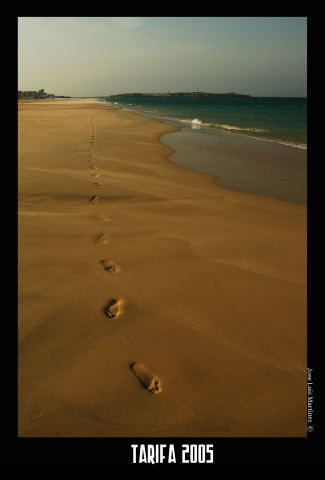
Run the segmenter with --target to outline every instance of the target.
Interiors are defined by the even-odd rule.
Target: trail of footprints
[[[142,387],[152,393],[158,394],[162,391],[160,379],[149,371],[147,369],[142,363],[134,362],[130,364],[130,368]],[[91,119],[91,130],[90,147],[88,153],[89,168],[95,171],[89,174],[95,179],[100,177],[99,169],[95,164],[95,160],[93,157],[93,151],[95,144],[95,125],[94,118]],[[112,319],[116,318],[122,313],[123,305],[122,300],[111,298],[103,308],[103,312],[107,318]],[[98,262],[106,273],[115,273],[120,271],[120,267],[113,262],[105,258]],[[95,236],[95,243],[103,245],[107,244],[109,240],[107,233],[100,233]],[[94,194],[89,198],[89,202],[96,205],[100,199],[100,195]],[[96,217],[102,222],[109,220],[104,215]],[[97,181],[93,183],[97,187],[101,187],[105,186]]]

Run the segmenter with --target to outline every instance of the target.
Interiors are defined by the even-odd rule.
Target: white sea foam
[[[284,141],[277,139],[264,138],[262,137],[249,136],[250,138],[254,138],[255,139],[269,142],[274,143],[282,144],[283,145],[300,149],[305,150],[307,150],[307,144],[290,142],[288,141]]]
[[[270,130],[264,129],[252,128],[248,128],[236,127],[228,125],[220,124],[210,124],[208,125],[219,129],[228,130],[239,135],[245,136],[249,136],[249,138],[265,141],[273,143],[276,143],[299,149],[307,150],[307,145],[302,143],[297,143],[279,139],[275,138],[268,138],[261,136],[248,135],[240,132],[266,133]]]
[[[192,124],[198,125],[202,125],[202,121],[196,118],[195,117],[192,121]]]
[[[175,120],[185,123],[192,123],[192,119],[177,118],[171,117],[165,117],[173,120]]]
[[[242,127],[225,124],[221,124],[216,123],[212,124],[208,124],[208,125],[213,127],[220,128],[227,130],[244,131],[259,133],[261,132],[265,132],[269,131],[267,129],[248,127]]]

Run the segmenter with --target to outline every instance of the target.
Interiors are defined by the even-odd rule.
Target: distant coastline
[[[162,93],[125,93],[121,94],[109,95],[108,98],[125,97],[167,97],[165,96],[174,97],[252,97],[249,95],[239,94],[234,92],[224,93],[212,93],[206,92],[197,91],[193,92],[178,92],[170,93],[172,92]]]

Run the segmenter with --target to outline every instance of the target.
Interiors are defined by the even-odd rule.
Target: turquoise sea
[[[167,96],[155,97],[126,97],[112,96],[108,97],[101,97],[104,101],[119,107],[172,119],[196,128],[206,127],[224,130],[238,134],[253,136],[257,138],[290,145],[303,149],[307,149],[307,98],[279,97],[171,97]]]

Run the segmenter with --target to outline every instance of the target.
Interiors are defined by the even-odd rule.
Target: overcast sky
[[[74,96],[102,96],[116,93],[141,92],[192,91],[197,88],[202,91],[217,93],[233,92],[261,96],[307,96],[307,21],[305,17],[100,17],[19,17],[18,22],[18,90],[37,90],[44,88],[47,93]]]

